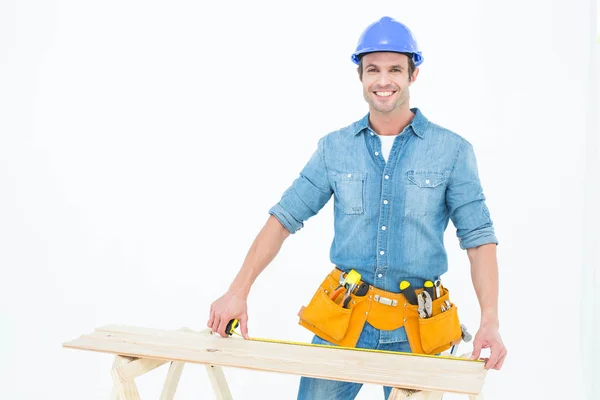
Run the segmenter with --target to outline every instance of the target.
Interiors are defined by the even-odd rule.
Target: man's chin
[[[371,107],[376,111],[380,113],[388,113],[392,112],[396,108],[395,105],[388,105],[384,106],[377,104],[375,104],[371,103]]]

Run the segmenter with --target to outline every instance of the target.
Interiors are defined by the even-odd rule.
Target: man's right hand
[[[247,314],[247,297],[239,294],[228,291],[222,296],[211,304],[210,311],[210,316],[207,325],[213,332],[217,333],[223,337],[228,337],[225,329],[230,320],[234,319],[238,319],[242,335],[245,339],[249,339],[248,335],[247,324],[248,317]]]

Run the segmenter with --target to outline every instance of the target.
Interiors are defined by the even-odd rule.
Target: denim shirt
[[[425,280],[435,280],[448,270],[448,263],[443,238],[449,219],[453,221],[461,249],[473,248],[488,243],[498,244],[479,178],[476,159],[472,145],[459,135],[429,121],[418,108],[413,108],[414,118],[395,140],[386,164],[381,152],[381,141],[369,126],[369,114],[350,125],[321,137],[316,150],[297,178],[270,211],[292,235],[304,226],[304,222],[319,212],[333,195],[334,199],[334,236],[330,251],[330,261],[345,272],[354,269],[361,274],[364,281],[381,289],[398,293],[401,280],[407,280],[415,287],[422,287]]]

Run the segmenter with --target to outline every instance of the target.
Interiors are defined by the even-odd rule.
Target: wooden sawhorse
[[[185,362],[205,365],[218,400],[231,400],[232,396],[221,367],[232,367],[292,374],[327,379],[367,383],[394,387],[389,400],[440,400],[444,393],[460,393],[468,395],[468,400],[483,400],[481,392],[486,374],[483,361],[473,361],[462,358],[431,357],[400,353],[396,354],[368,352],[350,349],[342,349],[256,341],[233,337],[224,339],[208,330],[197,332],[184,328],[174,331],[115,325],[109,325],[62,344],[67,348],[116,354],[111,372],[114,388],[110,400],[139,400],[140,396],[134,379],[166,363],[170,364],[160,400],[173,400]]]

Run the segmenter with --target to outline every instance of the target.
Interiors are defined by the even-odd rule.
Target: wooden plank
[[[484,363],[457,359],[449,359],[401,354],[380,353],[312,346],[306,346],[250,341],[234,337],[224,339],[216,335],[122,326],[108,326],[97,330],[91,334],[63,344],[63,347],[157,359],[190,362],[204,364],[292,374],[318,378],[367,383],[413,389],[471,394],[477,394],[481,391],[485,374]]]
[[[178,341],[188,339],[194,339],[200,336],[213,336],[218,340],[225,340],[218,335],[214,335],[210,329],[208,329],[198,332],[193,331],[188,328],[183,328],[177,331],[138,327],[122,325],[108,325],[96,329],[91,335],[102,335],[106,333],[110,334],[115,333],[128,333],[143,336],[160,337],[165,340]],[[480,364],[477,369],[486,372],[483,368],[485,362],[481,361],[475,361],[468,360],[470,353],[460,357],[455,356],[439,357],[408,353],[394,353],[412,357],[441,360],[455,362],[460,361],[473,364]],[[241,338],[235,337],[227,338],[227,340],[242,340]],[[342,351],[345,349],[336,349],[336,351]],[[309,347],[315,347],[313,344]]]
[[[189,330],[170,331],[150,328],[133,327],[121,325],[108,325],[102,328],[98,328],[90,335],[99,335],[104,337],[104,333],[110,335],[116,333],[129,333],[143,336],[160,337],[165,340],[176,342],[184,341],[188,339],[194,340],[205,333],[212,334],[212,330],[205,330],[201,332],[196,332]],[[394,355],[401,354],[406,356],[429,360],[434,359],[437,361],[447,361],[456,362],[460,361],[472,364],[479,364],[478,370],[483,372],[485,376],[484,361],[479,361],[475,362],[467,359],[470,357],[458,357],[454,356],[448,357],[443,357],[427,356],[409,353],[394,353]],[[227,340],[241,340],[241,338],[233,337]],[[217,335],[213,336],[218,340],[225,340]],[[188,333],[187,335],[183,336],[180,331]],[[344,351],[344,349],[335,349],[335,351]],[[349,351],[357,352],[354,349]],[[313,344],[309,347],[315,347]]]
[[[221,367],[212,365],[206,365],[207,372],[217,400],[232,400],[232,396],[228,385]]]
[[[173,400],[175,395],[178,384],[179,383],[183,368],[185,363],[180,361],[173,361],[170,366],[160,398],[160,400]]]
[[[123,365],[118,368],[118,371],[124,380],[136,379],[135,378],[153,370],[169,362],[168,360],[163,360],[139,359]],[[184,332],[188,332],[197,333],[192,330],[186,327],[182,327],[177,331]]]
[[[141,400],[136,384],[133,380],[125,380],[121,377],[117,371],[120,366],[125,365],[133,361],[127,357],[117,356],[114,365],[118,368],[114,368],[111,370],[111,374],[113,381],[114,386],[116,390],[119,400]]]
[[[185,348],[189,345],[196,346],[200,344],[210,347],[205,351],[217,350],[210,348],[211,344],[215,344],[221,347],[218,351],[225,350],[242,353],[251,353],[250,357],[254,357],[253,353],[249,351],[250,348],[268,346],[273,352],[281,350],[280,346],[292,346],[296,352],[302,352],[307,349],[311,351],[316,349],[323,350],[324,348],[313,345],[299,344],[298,346],[287,344],[256,341],[248,341],[235,337],[224,339],[219,336],[211,336],[194,333],[186,335],[175,331],[152,330],[134,327],[129,332],[125,327],[118,330],[98,330],[90,335],[82,335],[81,338],[88,337],[96,337],[102,339],[120,340],[124,337],[132,340],[139,339],[152,339],[160,338],[158,344],[166,344]],[[346,356],[350,354],[368,357],[391,356],[396,357],[400,355],[407,359],[413,357],[420,360],[414,362],[424,363],[428,367],[433,364],[439,367],[443,365],[455,368],[457,364],[463,364],[461,369],[466,371],[477,372],[481,379],[485,378],[484,362],[478,362],[452,357],[448,358],[420,355],[408,353],[400,353],[368,352],[352,349],[328,348],[327,351],[340,352],[346,352]],[[375,363],[379,360],[371,358]]]
[[[423,399],[426,400],[442,400],[443,396],[443,392],[424,392],[423,395]]]
[[[313,362],[308,362],[289,370],[290,358],[287,348],[294,348],[295,346],[230,339],[219,339],[194,337],[195,343],[185,343],[191,338],[180,338],[173,343],[166,335],[161,339],[150,337],[144,338],[138,335],[118,334],[113,333],[106,337],[96,337],[101,341],[116,342],[114,343],[102,343],[100,351],[104,351],[148,357],[166,357],[170,359],[180,356],[182,361],[187,361],[288,373],[342,380],[355,381],[357,376],[348,377],[348,358],[354,358],[357,363],[363,363],[366,357],[370,357],[371,364],[375,364],[375,371],[380,378],[370,377],[360,378],[361,375],[369,375],[372,371],[365,371],[362,367],[358,373],[358,379],[368,383],[387,384],[394,386],[410,387],[472,393],[476,390],[460,387],[468,383],[472,388],[475,375],[471,373],[466,383],[464,374],[458,374],[451,368],[442,368],[434,363],[465,363],[458,360],[437,360],[433,358],[415,358],[409,363],[404,355],[360,352],[348,350],[302,347],[301,352],[295,351],[293,359],[304,359],[307,355],[312,359],[324,359],[315,372]],[[340,359],[336,360],[331,358],[339,355],[331,352],[348,352]],[[268,348],[263,346],[270,346],[271,354],[266,357],[253,357],[257,354],[269,353]],[[402,373],[402,378],[395,377],[385,369]],[[398,366],[393,368],[383,368],[390,360]],[[244,345],[236,348],[218,348],[222,345]],[[331,369],[345,370],[343,374],[330,372]],[[82,347],[93,350],[94,344],[90,343]],[[196,343],[200,339],[209,339],[209,343]],[[424,365],[423,368],[415,368],[415,360],[419,360],[418,365]],[[189,360],[180,352],[184,354],[193,353]],[[132,346],[145,348],[140,351],[139,348],[132,350]],[[257,351],[255,347],[263,347],[263,351]],[[404,365],[397,363],[404,358]],[[478,365],[470,362],[466,364]],[[283,365],[280,369],[277,364]],[[158,350],[157,354],[151,353]],[[250,350],[248,346],[255,348]]]

